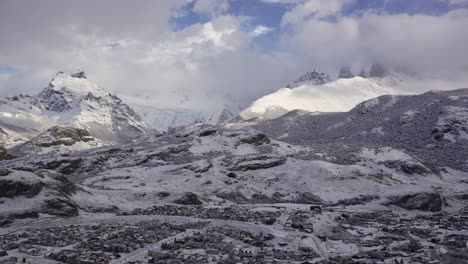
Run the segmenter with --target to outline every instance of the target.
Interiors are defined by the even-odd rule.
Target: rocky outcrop
[[[9,160],[14,158],[14,156],[8,153],[8,152],[4,147],[0,146],[0,160]]]
[[[227,168],[231,171],[245,171],[252,170],[265,169],[278,166],[284,164],[287,159],[286,157],[271,155],[252,155],[248,156],[236,157],[227,161],[231,165]]]
[[[37,218],[39,217],[39,213],[37,211],[31,210],[29,211],[18,211],[0,214],[0,227],[2,227],[10,224],[14,222],[15,219]]]
[[[240,142],[257,146],[271,143],[271,140],[264,134],[257,134],[255,135],[243,138],[241,138]]]
[[[197,195],[191,192],[186,192],[180,198],[175,200],[174,203],[182,205],[202,205],[203,203],[198,197]]]
[[[56,198],[51,198],[53,199],[46,200],[40,211],[46,214],[67,217],[79,216],[78,206],[72,202],[68,199]]]
[[[390,197],[388,202],[384,203],[386,205],[395,205],[403,208],[409,210],[419,210],[427,212],[437,212],[441,211],[445,203],[445,199],[439,193],[431,192],[423,192],[419,193],[416,193],[399,196]]]
[[[388,161],[379,162],[379,164],[382,164],[389,168],[397,169],[398,170],[410,175],[422,175],[427,174],[431,172],[429,169],[422,165],[423,164],[413,162],[397,160],[386,160]]]
[[[213,128],[208,128],[204,130],[199,133],[200,138],[201,137],[204,137],[213,135],[217,133],[217,130]]]
[[[76,78],[78,78],[87,79],[86,75],[84,71],[78,71],[80,72],[73,73],[72,72],[71,77]]]
[[[5,179],[0,179],[0,197],[7,198],[14,198],[20,196],[24,196],[28,198],[31,198],[35,196],[40,193],[43,187],[43,182],[30,182],[17,180]]]
[[[331,82],[331,79],[329,75],[321,72],[318,72],[315,70],[311,72],[308,72],[292,83],[287,85],[286,88],[290,88],[291,89],[304,85],[308,84],[309,85],[322,85],[326,83]]]
[[[356,197],[345,199],[341,199],[334,205],[342,205],[346,206],[355,205],[359,205],[368,203],[374,200],[380,199],[380,196],[376,195],[362,195],[358,197]]]
[[[45,135],[40,138],[43,139],[37,143],[41,147],[45,147],[61,145],[69,146],[73,145],[78,142],[87,142],[95,140],[90,134],[87,130],[70,126],[57,126],[52,128],[47,131],[49,135]]]
[[[362,70],[359,74],[358,76],[363,78],[367,78],[367,74],[366,74],[365,70]]]
[[[380,64],[373,64],[371,67],[369,75],[369,77],[374,78],[382,78],[386,76],[387,76],[387,70]]]
[[[2,204],[2,214],[0,217],[0,225],[5,225],[10,223],[17,219],[38,217],[38,213],[67,217],[78,216],[78,206],[71,200],[71,196],[77,192],[79,188],[60,173],[46,170],[25,171],[2,169],[9,172],[0,177],[0,201]]]
[[[351,71],[351,69],[347,66],[345,66],[341,68],[338,76],[338,79],[344,78],[347,79],[355,77],[355,76]]]
[[[1,168],[0,166],[0,177],[5,176],[6,176],[12,173],[12,171],[6,168]]]

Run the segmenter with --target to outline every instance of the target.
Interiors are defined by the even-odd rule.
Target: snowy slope
[[[468,106],[468,88],[449,91],[433,91],[418,95],[407,95],[403,96],[387,95],[374,98],[359,104],[349,112],[315,114],[291,112],[278,118],[257,123],[254,127],[270,136],[292,144],[311,146],[327,146],[328,150],[336,155],[344,155],[348,152],[368,146],[391,147],[397,149],[403,149],[412,155],[422,159],[424,164],[435,171],[442,167],[447,166],[468,172]]]
[[[270,119],[278,117],[292,110],[303,110],[313,112],[341,112],[348,111],[361,102],[385,94],[395,94],[394,88],[399,84],[400,80],[394,77],[376,78],[372,78],[368,79],[360,77],[355,77],[348,79],[340,79],[321,85],[315,85],[306,83],[293,89],[287,88],[283,88],[271,94],[265,96],[252,103],[248,108],[241,112],[240,117],[244,119],[258,118],[263,119]]]
[[[42,133],[51,127],[59,125],[69,125],[85,129],[94,137],[108,143],[123,142],[138,138],[151,131],[150,127],[127,105],[117,97],[110,94],[94,83],[88,80],[83,72],[69,74],[60,71],[44,90],[36,96],[22,95],[0,99],[0,127],[4,132],[0,137],[1,143],[8,148],[24,142]]]

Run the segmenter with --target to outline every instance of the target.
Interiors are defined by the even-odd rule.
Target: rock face
[[[271,155],[253,155],[251,156],[241,157],[233,159],[227,162],[231,164],[228,169],[231,171],[244,171],[264,169],[275,167],[284,164],[288,158],[284,157]]]
[[[369,75],[369,77],[374,78],[382,78],[386,76],[387,76],[387,72],[385,68],[380,64],[373,64],[371,67]]]
[[[260,145],[267,144],[271,143],[271,140],[265,134],[261,134],[261,133],[250,137],[244,138],[241,139],[240,142],[243,143],[259,146]]]
[[[11,198],[20,196],[24,196],[28,198],[32,198],[41,192],[43,186],[41,182],[33,182],[33,183],[11,180],[6,180],[0,179],[0,197]]]
[[[88,79],[87,78],[84,72],[85,71],[78,71],[80,72],[73,73],[72,72],[71,77],[76,78]]]
[[[298,87],[302,85],[307,85],[305,84],[312,85],[322,85],[326,83],[331,82],[331,78],[327,74],[314,70],[314,71],[306,73],[297,80],[292,83],[287,85],[286,88],[290,88],[290,89]]]
[[[18,156],[41,152],[48,152],[57,151],[65,149],[76,149],[74,150],[91,148],[103,145],[104,143],[91,136],[89,132],[85,129],[71,126],[56,126],[49,129],[45,132],[34,138],[18,146],[12,148],[11,152]],[[82,143],[78,147],[77,143]]]
[[[7,150],[4,147],[0,146],[0,160],[6,160],[13,159],[14,157],[13,155],[9,154]]]
[[[358,76],[363,78],[367,78],[367,74],[366,74],[365,70],[362,70],[359,74]]]
[[[67,199],[55,198],[47,200],[46,200],[44,204],[41,208],[40,210],[42,213],[59,216],[68,217],[78,216],[79,213],[77,205]]]
[[[438,193],[430,192],[420,192],[422,193],[417,193],[405,195],[401,196],[391,197],[389,202],[386,203],[386,205],[395,205],[403,208],[409,210],[419,210],[424,211],[437,212],[441,211],[444,204],[444,200],[442,196]]]
[[[78,190],[76,185],[72,183],[62,175],[55,172],[44,170],[37,170],[34,172],[3,169],[1,170],[9,173],[3,173],[0,177],[0,225],[6,225],[12,222],[16,219],[31,218],[37,218],[39,213],[67,217],[78,215],[78,206],[70,199]]]
[[[202,205],[203,203],[204,202],[200,201],[197,195],[193,193],[189,192],[182,194],[182,197],[174,201],[174,203],[184,205]]]
[[[355,76],[351,71],[351,69],[347,66],[341,68],[338,76],[338,79],[344,78],[346,79],[355,77]]]

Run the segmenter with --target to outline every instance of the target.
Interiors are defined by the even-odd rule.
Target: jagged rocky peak
[[[351,71],[350,67],[348,66],[343,66],[340,70],[338,77],[338,79],[345,78],[345,79],[349,79],[355,77],[355,76]]]
[[[326,83],[331,82],[331,79],[329,75],[322,72],[319,72],[315,70],[311,71],[313,72],[308,72],[300,77],[300,78],[292,83],[287,85],[286,87],[291,89],[294,88],[299,87],[299,86],[308,84],[309,85],[322,85]]]
[[[80,72],[73,73],[72,72],[71,77],[76,78],[87,79],[87,77],[85,73],[83,72],[85,71],[78,71]]]
[[[37,106],[43,109],[56,112],[61,112],[69,110],[80,101],[85,98],[92,97],[104,97],[110,94],[94,83],[88,80],[84,71],[80,71],[71,73],[67,73],[63,71],[59,71],[54,77],[49,84],[37,97],[37,100],[33,103]]]
[[[373,63],[370,69],[369,77],[374,78],[382,78],[388,75],[387,69],[382,65],[377,63]]]
[[[361,71],[358,76],[363,78],[367,78],[367,75],[365,70],[364,69],[362,70]]]
[[[93,82],[88,79],[84,71],[80,70],[80,71],[69,73],[62,71],[57,72],[57,73],[51,81],[48,87],[43,91],[50,90],[57,91],[61,93],[66,93],[72,95],[87,96],[90,92],[95,96],[105,96],[109,93],[103,89]]]

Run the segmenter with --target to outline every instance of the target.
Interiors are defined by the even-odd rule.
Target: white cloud
[[[342,9],[345,6],[355,1],[353,0],[309,0],[297,5],[291,10],[286,13],[283,17],[282,22],[283,25],[294,24],[300,23],[310,17],[318,18],[322,18],[338,14]]]
[[[463,5],[468,4],[468,0],[441,0],[439,1],[446,2],[450,5],[455,5],[453,6],[459,5]]]
[[[250,33],[251,36],[255,37],[267,34],[273,31],[274,30],[273,28],[262,25],[259,25],[253,29]]]
[[[194,12],[202,14],[207,14],[213,16],[217,16],[223,14],[228,11],[230,6],[228,0],[196,0],[193,9]]]
[[[260,0],[263,2],[267,3],[284,4],[295,4],[300,3],[305,1],[307,0]]]
[[[369,13],[360,16],[340,17],[332,21],[326,21],[313,18],[298,24],[294,28],[294,32],[284,37],[284,42],[288,49],[306,55],[310,61],[314,61],[318,65],[337,67],[351,64],[362,66],[377,61],[385,63],[394,67],[420,73],[423,72],[433,75],[464,73],[468,72],[468,56],[465,45],[468,41],[468,32],[465,27],[468,23],[468,10],[457,10],[441,16],[398,14],[394,15],[386,14],[381,15]]]

